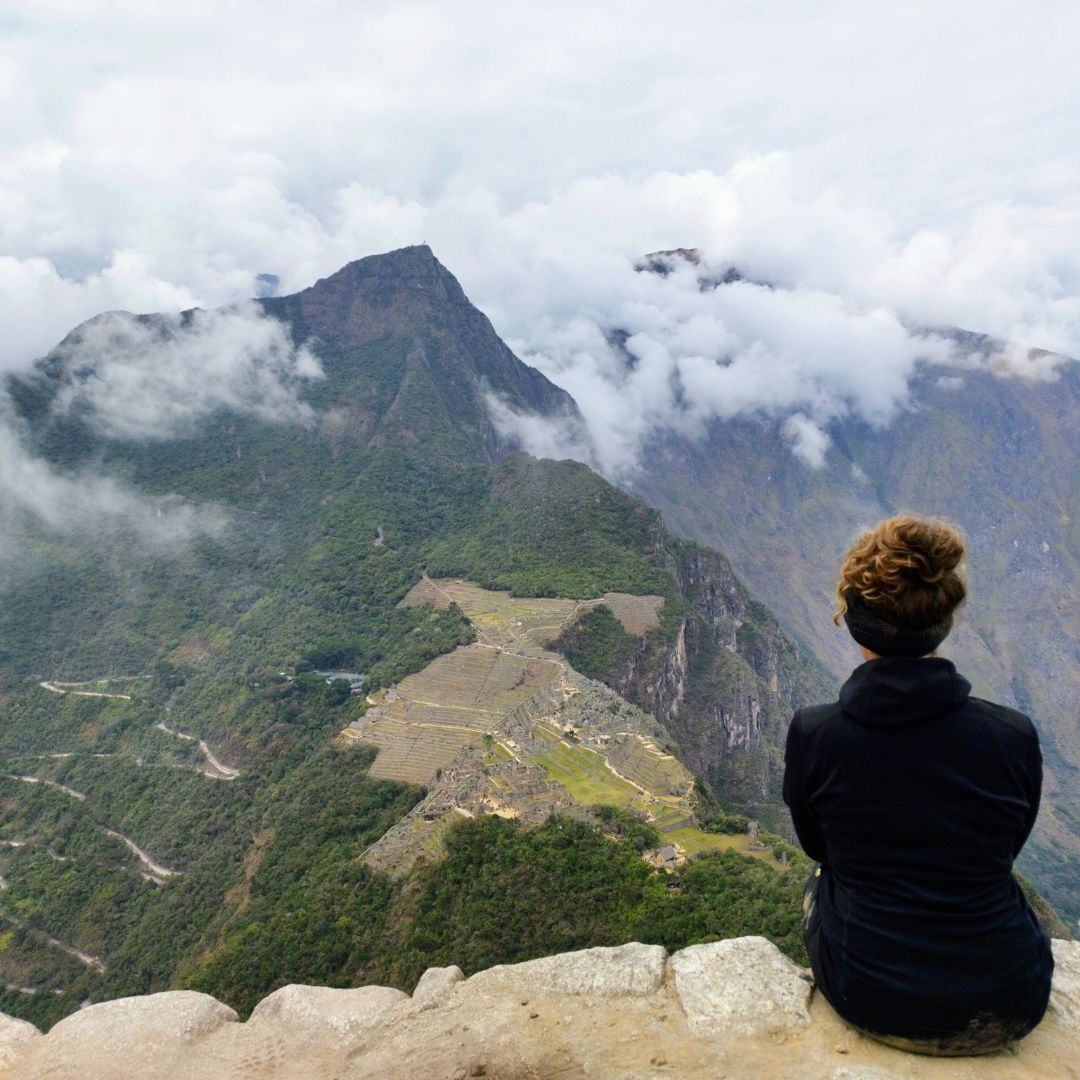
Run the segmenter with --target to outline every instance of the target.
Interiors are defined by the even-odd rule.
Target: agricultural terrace
[[[641,632],[656,624],[663,598],[612,594],[598,600],[581,602],[570,599],[518,598],[458,580],[434,580],[425,576],[402,600],[403,607],[428,603],[444,609],[455,603],[476,628],[478,641],[434,660],[426,669],[369,698],[369,712],[346,732],[380,749],[371,774],[385,778],[428,784],[464,747],[488,732],[496,735],[503,721],[521,705],[553,695],[557,678],[567,671],[565,660],[543,647],[587,606],[609,601],[626,626]]]
[[[459,579],[432,579],[425,576],[402,600],[402,606],[430,603],[443,609],[454,602],[475,627],[481,642],[497,646],[514,645],[519,648],[547,644],[582,611],[602,604],[609,607],[628,633],[636,637],[659,625],[659,614],[664,602],[661,596],[638,596],[621,593],[606,593],[600,598],[583,601],[543,598],[515,598],[507,592],[487,590]]]
[[[677,759],[638,732],[594,729],[575,712],[572,724],[562,714],[576,692],[572,684],[581,680],[562,657],[545,647],[584,610],[601,603],[608,605],[627,631],[638,636],[658,624],[663,597],[610,593],[596,600],[519,598],[458,579],[433,579],[426,576],[402,600],[403,607],[428,603],[443,609],[455,604],[476,628],[478,641],[438,658],[420,672],[369,697],[367,715],[352,724],[345,734],[379,747],[372,775],[430,785],[471,744],[491,763],[512,758],[539,767],[580,805],[612,805],[638,810],[687,853],[745,847],[748,838],[707,834],[696,828],[690,802],[694,779]],[[527,710],[530,738],[516,741],[506,734],[512,718],[520,724],[523,708]],[[440,833],[418,821],[410,826],[418,835]],[[491,790],[492,797],[514,801],[514,793]]]

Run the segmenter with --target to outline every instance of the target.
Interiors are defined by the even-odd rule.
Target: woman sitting
[[[842,564],[839,586],[840,611],[865,660],[842,687],[838,702],[798,710],[791,722],[785,757],[784,795],[803,849],[820,864],[807,884],[805,941],[818,987],[839,1014],[870,1036],[907,1050],[942,1055],[993,1053],[1033,1030],[1048,1004],[1053,963],[1049,942],[1011,871],[1037,817],[1043,766],[1036,729],[1021,712],[971,696],[971,685],[936,650],[951,629],[954,610],[965,600],[962,538],[945,523],[902,515],[885,520],[855,543]]]

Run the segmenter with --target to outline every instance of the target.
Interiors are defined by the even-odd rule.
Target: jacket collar
[[[840,705],[844,714],[858,722],[874,726],[893,726],[931,719],[955,710],[965,703],[971,691],[971,684],[957,672],[951,661],[941,658],[882,657],[865,663],[856,668],[840,691]]]

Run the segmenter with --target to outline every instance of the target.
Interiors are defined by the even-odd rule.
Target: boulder
[[[249,1020],[248,1025],[273,1025],[277,1033],[291,1039],[309,1044],[316,1043],[329,1050],[349,1049],[370,1032],[387,1022],[392,1013],[409,1000],[408,995],[394,988],[371,986],[352,989],[339,989],[293,984],[281,988],[262,1000],[254,1009]]]
[[[459,966],[454,965],[447,967],[426,969],[413,992],[409,1011],[414,1013],[442,1005],[448,1000],[456,985],[465,978]]]
[[[772,943],[761,937],[745,937],[689,947],[673,955],[670,960],[676,991],[687,1017],[689,1028],[696,1034],[710,1036],[738,1035],[744,1036],[805,1026],[810,1020],[808,1008],[812,987],[808,974],[783,955]]]
[[[0,1012],[0,1067],[21,1053],[29,1040],[41,1037],[41,1032],[32,1024],[26,1021],[10,1017]]]
[[[663,979],[667,953],[662,946],[632,943],[616,947],[599,947],[541,958],[513,965],[500,965],[475,974],[465,982],[470,990],[484,992],[505,992],[522,994],[587,996],[596,1000],[653,994],[658,990]]]
[[[1056,1015],[1060,1022],[1074,1029],[1080,1040],[1080,942],[1052,939],[1052,945],[1055,962],[1055,969],[1049,1006],[1049,1012]]]
[[[89,1006],[57,1022],[44,1038],[32,1040],[15,1058],[16,1067],[28,1061],[49,1064],[43,1074],[31,1068],[28,1075],[77,1077],[81,1080],[138,1080],[166,1074],[206,1036],[225,1024],[238,1020],[235,1011],[207,994],[186,990],[163,992],[145,996],[122,998]]]

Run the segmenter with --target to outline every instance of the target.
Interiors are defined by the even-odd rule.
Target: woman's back
[[[953,1034],[979,1015],[998,1017],[1017,1038],[1037,1022],[1045,1010],[1052,968],[1049,945],[1011,873],[1012,862],[1031,829],[1038,808],[1041,766],[1036,730],[1022,714],[969,697],[969,684],[943,659],[880,658],[860,666],[843,688],[840,702],[799,712],[790,729],[784,792],[803,846],[825,866],[818,888],[814,971],[826,996],[845,1017],[866,1030],[919,1039]]]
[[[808,887],[806,942],[819,987],[841,1015],[873,1035],[917,1041],[910,1048],[943,1053],[987,1052],[1025,1034],[1043,1017],[1054,963],[1048,941],[1010,871],[1031,830],[1039,807],[1042,766],[1036,729],[1022,713],[970,697],[971,685],[935,652],[952,628],[953,613],[966,597],[963,537],[946,523],[908,516],[886,519],[857,540],[845,557],[838,587],[839,611],[866,662],[854,670],[835,703],[798,711],[792,722],[787,743],[784,794],[803,848],[821,864]]]

